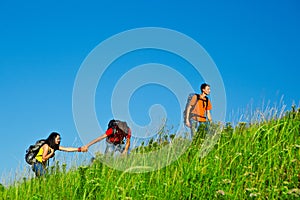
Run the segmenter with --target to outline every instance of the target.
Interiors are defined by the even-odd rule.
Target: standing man
[[[122,121],[116,120],[110,120],[108,127],[105,133],[97,138],[93,140],[84,146],[82,147],[82,151],[87,151],[90,146],[106,138],[106,144],[105,155],[115,155],[119,154],[126,155],[128,152],[130,146],[131,130],[127,125],[127,123]],[[124,148],[124,139],[126,139],[126,143]]]
[[[202,123],[208,126],[212,119],[210,111],[212,107],[211,103],[207,96],[208,95],[210,94],[210,85],[203,83],[200,88],[201,90],[201,94],[195,94],[192,98],[186,110],[186,116],[185,123],[187,127],[191,128],[191,135],[192,139],[197,130],[200,124]]]

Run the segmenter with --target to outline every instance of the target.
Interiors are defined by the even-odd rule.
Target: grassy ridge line
[[[225,127],[220,139],[212,151],[200,160],[199,151],[203,142],[203,134],[200,130],[189,149],[170,165],[159,170],[146,173],[128,173],[110,168],[98,160],[92,165],[67,172],[57,168],[53,174],[41,179],[34,179],[15,184],[8,188],[2,188],[0,194],[1,199],[100,199],[253,199],[299,199],[300,195],[300,140],[299,136],[300,130],[300,116],[299,111],[293,110],[280,119],[273,119],[265,122],[248,125],[242,123],[234,129],[230,126]]]

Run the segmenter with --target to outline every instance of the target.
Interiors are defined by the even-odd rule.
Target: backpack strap
[[[203,103],[203,108],[205,107],[205,111],[207,109],[208,105],[208,97],[206,95],[205,97],[205,101],[204,100],[202,99],[201,99]],[[204,101],[205,103],[204,105]]]

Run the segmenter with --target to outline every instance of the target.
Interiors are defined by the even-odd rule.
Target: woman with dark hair
[[[86,152],[86,150],[81,150],[81,147],[77,148],[73,147],[66,147],[60,146],[60,143],[61,139],[60,134],[56,132],[52,132],[46,140],[44,145],[40,148],[38,153],[35,158],[36,161],[34,163],[32,168],[36,175],[37,177],[42,176],[46,174],[46,169],[48,161],[50,158],[54,157],[56,149],[57,150],[68,152]]]

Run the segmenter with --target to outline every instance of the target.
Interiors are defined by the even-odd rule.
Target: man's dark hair
[[[200,88],[201,89],[201,93],[208,85],[210,88],[210,85],[206,83],[203,83]]]
[[[46,142],[49,146],[55,150],[58,150],[59,148],[59,144],[55,144],[55,138],[58,136],[60,136],[60,134],[56,132],[52,132],[48,137],[46,140]]]

